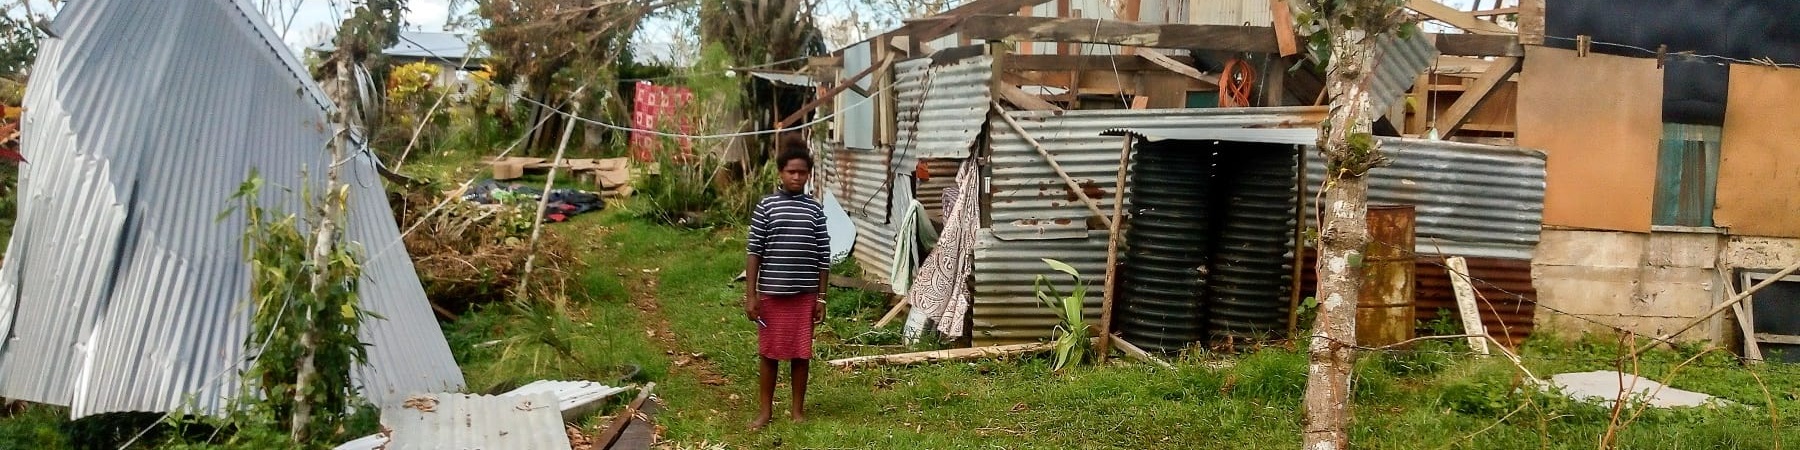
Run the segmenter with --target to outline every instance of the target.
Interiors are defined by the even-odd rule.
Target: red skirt
[[[780,296],[761,295],[761,316],[764,324],[758,327],[758,343],[759,355],[766,358],[778,360],[809,359],[813,358],[813,325],[812,314],[818,297],[816,293]]]

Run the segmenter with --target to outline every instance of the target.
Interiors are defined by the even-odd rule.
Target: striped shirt
[[[747,246],[748,254],[761,256],[761,262],[758,268],[758,292],[768,295],[788,295],[819,292],[821,272],[829,269],[830,259],[829,237],[822,206],[809,195],[779,192],[764,197],[753,210]]]

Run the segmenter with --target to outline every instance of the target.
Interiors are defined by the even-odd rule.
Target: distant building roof
[[[460,62],[466,58],[469,66],[479,64],[490,55],[478,37],[471,35],[441,32],[403,31],[398,36],[394,45],[384,50],[383,54],[390,57],[411,58]],[[308,48],[325,54],[336,50],[334,42],[326,41]]]

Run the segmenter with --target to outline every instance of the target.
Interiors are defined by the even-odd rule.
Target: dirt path
[[[645,332],[672,360],[671,374],[692,376],[702,384],[715,387],[729,385],[730,379],[722,375],[717,365],[702,353],[696,352],[681,343],[677,338],[667,317],[663,314],[660,303],[656,295],[658,281],[655,273],[646,273],[639,270],[625,275],[626,285],[631,294],[630,301],[642,313],[641,317],[648,327]],[[727,394],[719,389],[713,389],[722,395]]]

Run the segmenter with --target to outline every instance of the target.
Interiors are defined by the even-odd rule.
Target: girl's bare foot
[[[764,415],[757,418],[748,424],[749,431],[755,432],[763,429],[767,427],[771,420],[769,416]]]

